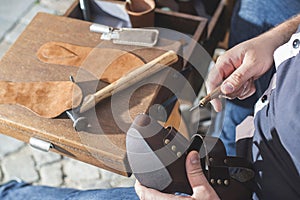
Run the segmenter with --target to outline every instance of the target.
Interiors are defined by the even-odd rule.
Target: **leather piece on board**
[[[16,104],[20,105],[29,109],[38,115],[42,117],[48,118],[52,118],[56,117],[65,111],[80,105],[82,98],[82,93],[80,88],[74,83],[70,81],[39,82],[14,82],[0,81],[0,104]]]
[[[92,49],[89,47],[78,46],[66,43],[60,42],[48,42],[41,46],[37,53],[37,57],[42,61],[48,63],[66,65],[77,66],[77,67],[81,66],[84,60],[88,55]]]
[[[138,67],[143,65],[145,63],[140,58],[133,54],[128,52],[117,49],[103,48],[93,48],[81,46],[60,42],[48,42],[41,46],[37,53],[37,56],[39,60],[46,63],[73,66],[80,67],[90,72],[96,77],[101,80],[106,82],[111,83],[119,79],[126,73]]]

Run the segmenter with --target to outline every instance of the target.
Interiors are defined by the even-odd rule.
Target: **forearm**
[[[295,33],[300,23],[300,14],[298,14],[290,19],[275,27],[269,31],[261,35],[263,37],[268,39],[266,40],[270,41],[268,43],[274,50],[288,41],[292,35],[293,34]]]

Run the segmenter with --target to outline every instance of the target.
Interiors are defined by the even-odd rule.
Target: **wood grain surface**
[[[161,103],[173,95],[169,92],[163,91],[161,85],[169,72],[163,71],[140,83],[102,101],[97,106],[84,114],[92,125],[92,127],[86,131],[76,132],[72,126],[73,124],[71,120],[67,118],[65,114],[53,119],[48,119],[40,117],[28,110],[16,105],[0,104],[0,132],[7,135],[14,137],[23,141],[28,142],[31,136],[53,143],[54,148],[51,150],[59,153],[123,175],[130,175],[130,171],[127,166],[125,143],[125,134],[135,116],[140,113],[147,113],[150,107],[155,103]],[[69,80],[69,76],[73,76],[81,88],[84,95],[90,94],[107,85],[107,83],[100,81],[92,74],[80,68],[74,66],[48,63],[43,62],[37,58],[37,53],[40,47],[46,43],[51,42],[62,42],[92,48],[112,48],[130,52],[137,56],[145,62],[148,62],[169,50],[179,51],[181,47],[179,42],[161,40],[156,48],[140,48],[132,46],[120,46],[112,44],[110,41],[101,41],[99,34],[90,32],[89,27],[91,23],[75,19],[47,14],[39,13],[27,27],[14,44],[4,56],[0,62],[0,81],[24,82],[43,81],[65,81]],[[179,61],[171,66],[177,69],[181,69],[182,65],[182,60]],[[92,62],[95,57],[94,55],[87,63]],[[99,62],[99,68],[104,67]]]

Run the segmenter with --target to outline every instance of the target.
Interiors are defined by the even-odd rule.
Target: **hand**
[[[221,84],[221,91],[224,95],[226,97],[231,99],[235,98],[244,99],[250,96],[255,93],[256,89],[255,90],[254,80],[258,79],[262,75],[269,69],[270,69],[273,63],[273,53],[276,48],[276,44],[273,44],[270,36],[265,34],[242,43],[236,46],[229,50],[224,54],[219,57],[216,63],[215,67],[213,67],[208,76],[206,83],[208,93],[214,89]],[[216,99],[211,102],[214,108],[217,112],[221,111],[222,107],[219,99]]]
[[[140,199],[145,200],[149,199],[153,200],[164,199],[164,200],[179,199],[204,200],[208,200],[219,199],[218,195],[216,193],[213,189],[209,184],[202,170],[200,163],[199,155],[197,151],[193,151],[188,154],[188,155],[186,159],[186,169],[189,182],[193,190],[193,195],[191,196],[178,196],[171,194],[165,194],[153,189],[147,188],[143,186],[137,181],[135,185],[135,188],[136,192]]]

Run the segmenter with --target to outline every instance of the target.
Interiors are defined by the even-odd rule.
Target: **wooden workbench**
[[[130,171],[126,162],[125,134],[135,116],[140,113],[147,113],[152,105],[161,103],[165,101],[172,95],[169,91],[157,84],[146,84],[136,88],[129,98],[129,104],[122,102],[127,98],[128,92],[121,92],[114,99],[108,98],[104,100],[92,110],[84,114],[92,119],[96,125],[87,131],[78,132],[74,130],[72,121],[64,114],[54,119],[48,119],[40,117],[23,107],[16,105],[0,105],[0,133],[8,135],[20,140],[27,142],[33,137],[52,144],[51,150],[58,153],[123,175],[129,175]],[[36,55],[39,48],[44,44],[51,41],[62,42],[94,48],[97,48],[102,45],[117,48],[109,41],[105,42],[101,41],[98,33],[90,33],[89,28],[91,23],[71,18],[47,14],[39,13],[27,27],[14,44],[3,57],[0,63],[0,81],[22,82],[49,81],[64,81],[69,80],[69,76],[78,77],[78,67],[45,63],[41,62]],[[130,52],[131,50],[146,63],[163,53],[162,49],[148,48],[139,49],[123,46],[119,48]],[[163,72],[153,76],[153,82],[159,82],[165,80],[168,74]],[[171,66],[179,71],[182,66],[182,59]],[[169,45],[167,48],[180,51],[180,45]],[[107,83],[100,82],[97,86],[104,87]],[[87,80],[82,80],[84,84]]]

